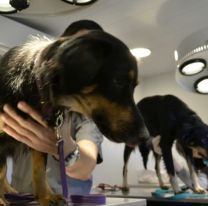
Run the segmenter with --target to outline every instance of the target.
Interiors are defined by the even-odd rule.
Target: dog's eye
[[[193,141],[189,143],[189,146],[195,146],[195,143]]]
[[[113,79],[113,84],[118,87],[120,87],[120,88],[125,86],[124,80],[122,79],[116,78],[118,79]]]

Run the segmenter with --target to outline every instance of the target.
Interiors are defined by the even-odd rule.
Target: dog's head
[[[191,125],[186,125],[185,134],[183,137],[183,142],[187,147],[191,149],[193,157],[196,158],[208,159],[208,125],[205,124],[201,122],[200,124],[196,123]]]
[[[72,108],[72,110],[83,113],[92,119],[96,124],[102,133],[108,138],[116,142],[125,142],[131,144],[136,144],[139,139],[146,138],[148,135],[143,119],[133,100],[133,92],[136,85],[138,76],[137,72],[137,62],[130,52],[126,45],[116,38],[107,33],[99,31],[93,31],[77,37],[69,37],[61,38],[56,41],[43,50],[40,56],[36,66],[40,67],[43,75],[48,75],[52,86],[53,94],[57,105],[61,105]]]

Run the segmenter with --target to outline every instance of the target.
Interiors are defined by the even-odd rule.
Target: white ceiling
[[[176,68],[176,64],[174,60],[174,51],[187,36],[197,31],[208,27],[208,0],[99,0],[94,4],[90,6],[80,7],[72,6],[65,3],[60,0],[30,0],[31,4],[29,9],[21,12],[4,17],[0,16],[0,24],[1,28],[0,37],[0,43],[12,46],[24,41],[29,34],[34,34],[43,32],[49,35],[56,36],[60,35],[71,22],[81,19],[91,19],[96,21],[108,32],[116,36],[125,42],[130,48],[139,47],[145,47],[150,48],[152,52],[151,56],[143,59],[139,64],[139,74],[143,77],[148,77],[162,73],[172,71]]]

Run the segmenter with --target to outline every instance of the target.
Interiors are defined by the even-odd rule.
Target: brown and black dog
[[[161,187],[165,187],[160,174],[159,167],[159,163],[161,156],[163,157],[166,169],[169,176],[171,185],[176,194],[182,191],[178,184],[175,171],[173,159],[172,148],[174,141],[176,141],[177,150],[182,154],[187,162],[188,168],[189,168],[192,185],[191,189],[197,193],[203,193],[204,189],[199,185],[198,176],[197,178],[196,158],[204,159],[208,159],[208,125],[204,123],[198,115],[193,111],[189,108],[187,104],[177,97],[173,95],[154,95],[156,96],[147,97],[138,102],[137,106],[141,113],[151,136],[150,138],[153,138],[159,135],[160,137],[160,141],[159,145],[161,149],[161,154],[155,153],[156,161],[156,168]],[[124,188],[128,190],[127,177],[127,165],[129,157],[133,149],[126,145],[124,152],[123,184]],[[143,154],[147,155],[148,153],[146,150]],[[147,160],[147,156],[146,157],[146,162]]]
[[[111,140],[119,143],[124,142],[128,144],[134,144],[148,136],[148,132],[146,128],[142,117],[133,100],[133,94],[134,88],[137,84],[137,63],[126,45],[118,39],[109,34],[102,31],[93,31],[71,37],[62,37],[56,40],[51,40],[44,38],[35,39],[23,45],[17,46],[6,53],[1,60],[0,65],[0,105],[1,109],[6,102],[15,107],[18,101],[22,100],[26,101],[36,109],[41,110],[40,95],[37,86],[37,77],[41,78],[43,83],[41,90],[53,97],[55,106],[60,106],[69,107],[73,110],[84,114],[93,120],[104,135]],[[59,196],[52,194],[45,180],[45,154],[32,150],[33,172],[33,182],[34,194],[37,198],[42,206],[47,206],[51,203],[58,206],[61,201]],[[5,134],[1,133],[0,140],[0,204],[5,205],[4,192],[11,189],[6,179],[6,158],[17,153],[21,144]]]

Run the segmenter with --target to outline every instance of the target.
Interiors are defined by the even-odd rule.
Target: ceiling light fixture
[[[208,94],[208,69],[207,65],[208,59],[208,41],[207,36],[208,32],[208,28],[204,29],[196,32],[187,37],[182,41],[177,49],[178,56],[178,60],[176,60],[177,66],[176,72],[175,75],[176,82],[181,86],[188,91],[189,91],[202,94]]]
[[[20,11],[29,7],[30,4],[29,0],[10,0],[10,5],[16,9],[16,10]]]
[[[61,0],[67,3],[80,6],[84,5],[88,5],[93,3],[97,1],[98,0]]]
[[[197,92],[203,94],[208,94],[208,77],[204,77],[196,81],[194,86]]]
[[[135,48],[130,50],[132,54],[133,55],[138,59],[146,57],[150,55],[151,53],[151,51],[149,49],[145,48]]]
[[[8,14],[17,12],[17,10],[15,8],[11,6],[10,1],[11,0],[1,0],[0,3],[0,13],[3,14]]]
[[[190,75],[195,75],[201,72],[206,66],[206,61],[203,59],[191,59],[185,62],[179,67],[179,72],[180,70],[181,74],[189,76]]]
[[[15,12],[20,11],[29,7],[29,0],[0,0],[0,13],[2,14],[6,14],[17,13]]]

